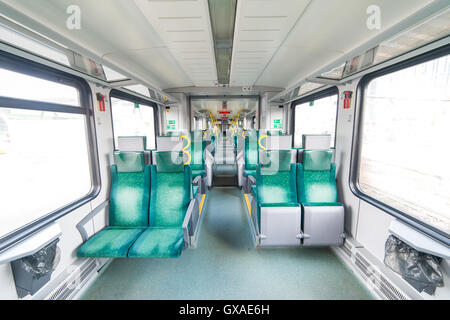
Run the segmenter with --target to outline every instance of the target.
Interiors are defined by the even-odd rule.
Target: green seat
[[[181,228],[147,228],[139,237],[131,248],[127,256],[130,257],[164,258],[179,257],[184,247],[184,235]]]
[[[244,176],[246,177],[251,176],[256,177],[256,170],[244,170]]]
[[[198,170],[192,169],[192,175],[193,179],[197,177],[198,176],[200,176],[205,177],[206,173],[206,170]]]
[[[197,186],[193,186],[193,198],[196,198],[198,193],[199,187]]]
[[[206,175],[205,166],[205,157],[204,157],[206,145],[206,141],[203,141],[203,134],[201,130],[196,130],[191,132],[191,142],[190,149],[191,159],[190,166],[192,170],[192,177],[195,178],[198,176],[204,177]]]
[[[344,208],[342,204],[338,202],[338,197],[335,178],[335,165],[332,161],[332,151],[328,149],[322,150],[319,149],[315,150],[303,150],[303,164],[298,164],[298,175],[297,179],[298,189],[298,197],[302,207],[302,231],[309,236],[303,239],[303,246],[338,246],[342,244],[345,236],[344,229]]]
[[[150,167],[144,164],[144,152],[114,152],[115,164],[111,166],[111,183],[109,217],[109,226],[92,237],[79,248],[77,252],[77,257],[127,257],[128,251],[130,247],[148,225],[149,191],[150,193]]]
[[[182,226],[189,203],[191,199],[191,187],[192,175],[190,167],[183,164],[183,152],[164,152],[155,152],[155,157],[156,165],[151,166],[151,189],[149,219],[149,228],[138,238],[129,251],[129,257],[156,258],[179,257],[185,244],[184,240]]]
[[[263,152],[263,163],[257,167],[256,174],[256,190],[253,190],[256,194],[258,222],[260,225],[260,207],[298,207],[296,179],[296,165],[290,163],[291,157],[291,150],[273,150]]]
[[[298,164],[298,175],[297,179],[298,189],[298,196],[299,202],[306,206],[325,206],[342,205],[338,202],[337,187],[336,189],[335,172],[336,168],[334,163],[331,162],[332,158],[332,150],[305,150],[303,153],[303,164]]]
[[[80,257],[103,258],[125,258],[128,256],[128,252],[131,246],[136,240],[146,229],[144,228],[132,228],[108,227],[107,228],[94,235],[78,249],[77,256]]]
[[[259,154],[258,139],[259,135],[257,130],[248,130],[245,138],[244,145],[244,155],[245,165],[244,174],[247,178],[250,175],[256,177],[256,169],[259,163]]]
[[[282,131],[280,130],[268,130],[267,132],[267,136],[280,136],[282,135]]]

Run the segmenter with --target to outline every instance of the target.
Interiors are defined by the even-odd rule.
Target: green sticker
[[[273,122],[274,122],[273,124],[273,128],[276,129],[282,129],[282,119],[274,119]]]

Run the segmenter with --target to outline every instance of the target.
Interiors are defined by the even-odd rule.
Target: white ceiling
[[[217,74],[213,41],[208,4],[208,0],[188,1],[176,1],[134,0],[139,9],[140,9],[173,55],[195,86],[214,86],[217,81]]]
[[[236,21],[235,26],[231,70],[230,85],[244,86],[249,85],[253,85],[287,35],[310,2],[310,0],[279,0],[275,1],[261,0],[239,0],[237,4]]]
[[[312,0],[306,11],[291,31],[287,38],[278,50],[264,71],[256,81],[257,85],[270,85],[277,84],[283,87],[288,87],[310,75],[317,70],[368,41],[432,2],[432,0],[413,0],[403,1],[381,0]],[[368,30],[367,25],[368,15],[366,11],[369,6],[375,4],[381,8],[381,30]]]
[[[81,0],[2,0],[13,10],[27,17],[15,16],[23,25],[33,25],[29,21],[37,22],[55,32],[69,43],[73,43],[161,89],[195,86],[213,86],[217,78],[213,42],[207,0],[125,0],[103,1]],[[411,0],[405,1],[375,0],[238,0],[233,50],[230,86],[252,85],[282,87],[288,87],[340,57],[345,53],[361,45],[429,4],[433,0]],[[67,7],[74,4],[81,6],[82,30],[70,30],[66,28]],[[369,30],[366,26],[367,6],[377,4],[381,9],[381,30]],[[43,27],[40,33],[51,36]]]

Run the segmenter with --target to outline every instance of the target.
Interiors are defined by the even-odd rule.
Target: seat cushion
[[[244,170],[244,176],[246,177],[251,176],[256,177],[256,170]]]
[[[331,170],[327,171],[304,171],[302,164],[298,164],[298,176],[297,180],[298,188],[298,200],[303,204],[308,203],[309,206],[313,203],[321,203],[322,205],[325,203],[337,203],[338,201],[337,191],[335,179],[335,164],[331,163]]]
[[[192,169],[192,177],[194,178],[198,176],[200,176],[204,177],[206,175],[206,171],[202,169]]]
[[[111,258],[126,257],[131,246],[136,240],[145,230],[145,228],[130,228],[108,227],[93,236],[78,249],[77,256],[82,257]]]
[[[259,205],[269,206],[272,204],[287,206],[292,206],[297,204],[298,206],[296,184],[296,166],[294,163],[291,167],[291,171],[283,171],[269,174],[262,172],[262,168],[258,168],[257,173],[257,200]]]
[[[128,257],[155,258],[170,258],[179,257],[184,246],[184,236],[181,228],[148,228],[139,237],[129,250]]]
[[[196,198],[197,196],[199,187],[197,186],[193,186],[193,198]]]

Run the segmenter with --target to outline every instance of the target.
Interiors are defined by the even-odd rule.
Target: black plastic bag
[[[37,252],[29,256],[23,258],[19,260],[22,268],[31,274],[34,279],[38,279],[46,275],[51,272],[55,269],[55,265],[59,262],[59,251],[57,245],[60,239],[56,239],[56,240],[46,246]]]
[[[385,253],[384,264],[397,273],[417,290],[420,292],[424,291],[432,296],[435,293],[436,287],[440,287],[444,286],[443,275],[439,266],[442,259],[438,257],[418,251],[392,235],[390,235],[387,240],[385,246]]]

